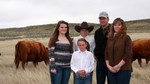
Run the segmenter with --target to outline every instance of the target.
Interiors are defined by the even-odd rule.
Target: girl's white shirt
[[[77,51],[76,51],[72,54],[71,63],[71,68],[76,74],[77,72],[77,71],[81,70],[85,70],[87,74],[93,71],[94,69],[94,57],[92,52],[88,51],[87,50],[83,52],[79,50]]]

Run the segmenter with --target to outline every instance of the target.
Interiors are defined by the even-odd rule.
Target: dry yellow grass
[[[0,41],[0,51],[2,55],[0,57],[0,84],[50,84],[49,67],[44,64],[44,62],[39,63],[39,65],[35,68],[32,63],[28,63],[27,67],[26,65],[26,70],[23,70],[21,66],[20,65],[18,70],[16,70],[14,62],[14,57],[15,45],[19,40],[23,40],[28,38],[23,38],[25,39],[20,39],[8,40]],[[143,60],[143,65],[142,69],[138,64],[136,60],[133,64],[133,71],[131,80],[131,84],[149,84],[150,82],[150,63],[147,67],[145,64],[145,60]],[[148,33],[135,33],[131,34],[128,35],[130,35],[132,39],[145,38],[150,38],[150,34]],[[31,39],[30,37],[30,40],[34,40],[43,43],[46,47],[49,39],[50,38],[35,38]],[[93,80],[93,84],[96,84],[96,79],[95,72],[94,70]],[[73,79],[72,74],[69,83],[69,84],[73,84]]]

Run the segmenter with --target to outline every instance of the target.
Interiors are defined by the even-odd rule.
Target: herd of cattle
[[[14,63],[15,61],[16,68],[18,68],[20,62],[22,62],[22,68],[25,69],[25,64],[27,64],[29,62],[33,62],[34,66],[35,66],[35,68],[38,63],[39,62],[44,61],[46,65],[47,64],[49,63],[48,48],[45,47],[42,43],[34,41],[27,41],[23,40],[25,41],[19,41],[15,46],[15,58]],[[142,66],[142,59],[145,59],[146,60],[146,64],[148,64],[148,62],[150,59],[150,39],[139,39],[132,41],[132,45],[133,53],[132,61],[135,61],[137,59],[140,66],[141,68]],[[1,52],[0,54],[1,56]]]

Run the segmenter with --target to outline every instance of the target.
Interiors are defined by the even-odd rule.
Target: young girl
[[[74,74],[75,74],[74,79],[75,84],[92,84],[92,80],[89,79],[92,77],[89,77],[93,75],[90,75],[94,68],[94,57],[92,53],[93,52],[87,51],[88,49],[86,48],[90,48],[87,46],[89,46],[88,42],[83,38],[80,38],[77,42],[77,44],[80,50],[74,52],[71,59],[71,69],[73,70]]]
[[[63,21],[59,21],[55,30],[51,38],[50,39],[48,47],[49,47],[50,63],[50,72],[51,80],[51,84],[68,84],[68,83],[70,76],[71,71],[70,64],[72,52],[73,51],[72,48],[72,40],[69,35],[69,26],[67,22]]]

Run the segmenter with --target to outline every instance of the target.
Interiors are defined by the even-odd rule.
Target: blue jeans
[[[71,68],[69,67],[65,67],[57,66],[56,69],[57,73],[55,74],[54,74],[50,72],[51,82],[51,84],[68,84],[70,77],[71,72]]]
[[[81,77],[75,74],[74,77],[75,77],[74,80],[74,84],[92,84],[91,75],[92,77],[91,73],[85,77]]]
[[[50,74],[51,84],[55,84],[55,74],[53,74],[50,70]]]
[[[108,70],[106,66],[105,61],[103,61],[99,60],[98,62],[97,60],[96,72],[96,76],[97,84],[105,84],[106,76],[108,77]],[[108,84],[109,84],[109,81],[107,79]]]
[[[108,78],[110,82],[110,84],[130,84],[131,72],[132,71],[127,70],[125,71],[120,71],[116,73],[111,73],[113,72],[108,71]]]
[[[93,70],[90,74],[90,84],[92,84],[93,74]],[[75,73],[73,75],[74,77],[74,81],[73,79],[74,83],[75,84]]]

